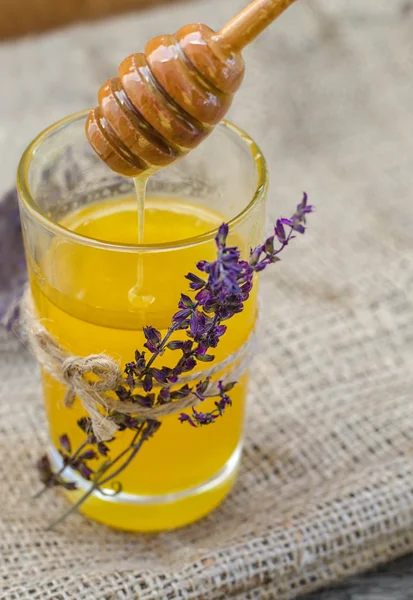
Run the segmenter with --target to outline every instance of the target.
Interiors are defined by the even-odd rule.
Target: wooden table
[[[382,567],[370,573],[351,579],[346,583],[334,588],[331,588],[302,597],[302,600],[413,600],[413,556],[410,555]]]

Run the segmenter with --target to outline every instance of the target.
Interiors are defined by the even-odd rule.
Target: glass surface
[[[122,365],[133,359],[135,348],[143,349],[142,326],[151,325],[165,332],[176,309],[181,292],[188,292],[188,283],[184,276],[201,259],[211,260],[215,255],[214,235],[221,221],[230,221],[230,243],[239,246],[244,254],[262,239],[267,178],[265,163],[256,145],[242,132],[228,123],[220,124],[212,136],[184,159],[154,175],[148,184],[144,243],[137,246],[137,221],[132,182],[113,173],[93,154],[84,135],[85,112],[68,118],[53,126],[37,138],[23,156],[18,173],[21,214],[31,288],[38,314],[51,334],[72,354],[82,356],[94,353],[107,353]],[[177,415],[166,416],[154,438],[145,443],[136,459],[121,475],[122,493],[111,499],[96,491],[83,506],[82,511],[92,518],[120,528],[145,531],[173,528],[190,522],[211,511],[226,496],[234,481],[240,455],[248,374],[244,373],[231,393],[233,405],[214,425],[196,429],[178,421]],[[43,371],[43,389],[52,446],[51,457],[57,467],[60,459],[56,449],[60,435],[67,432],[75,448],[84,438],[76,423],[86,413],[78,400],[71,409],[63,408],[64,387]],[[237,352],[248,340],[254,328],[256,316],[256,294],[254,290],[243,312],[228,322],[228,330],[214,353],[218,362]],[[129,432],[121,432],[110,446],[115,454],[130,440]],[[130,291],[137,282],[138,268],[141,275],[140,302],[131,302]],[[170,351],[158,360],[167,365],[175,358]],[[202,410],[211,410],[214,402],[213,398],[203,403]],[[235,365],[230,365],[214,377],[221,379]],[[74,502],[78,492],[71,492],[67,497]],[[200,363],[199,372],[211,365]]]

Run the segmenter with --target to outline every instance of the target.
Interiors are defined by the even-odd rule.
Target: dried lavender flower
[[[211,382],[209,377],[200,380],[192,386],[187,384],[176,387],[182,374],[193,371],[199,362],[212,362],[215,356],[208,351],[217,347],[227,328],[224,322],[241,312],[253,286],[254,274],[263,271],[268,265],[280,261],[279,255],[294,237],[294,233],[304,234],[306,215],[313,212],[305,193],[290,219],[282,218],[276,221],[273,235],[266,239],[264,243],[251,250],[248,260],[242,259],[238,248],[226,245],[230,227],[225,223],[220,226],[215,237],[217,255],[214,261],[199,261],[196,266],[201,276],[191,273],[186,275],[191,291],[195,293],[195,298],[181,293],[177,312],[173,315],[171,324],[163,338],[159,330],[151,326],[144,327],[145,345],[149,357],[142,351],[136,350],[134,360],[125,365],[125,378],[116,391],[118,399],[122,402],[148,407],[164,404],[193,395],[201,402],[208,398],[216,398],[213,411],[205,412],[192,407],[190,414],[183,412],[178,416],[179,421],[195,428],[213,424],[233,404],[228,394],[237,382]],[[92,482],[89,490],[53,526],[80,505],[91,493],[119,474],[131,463],[144,442],[151,438],[161,426],[161,421],[150,419],[141,419],[112,410],[108,416],[118,427],[118,431],[132,430],[134,434],[130,445],[117,456],[111,459],[109,445],[97,441],[92,432],[90,418],[84,417],[78,421],[78,425],[86,434],[86,441],[70,456],[71,447],[69,437],[64,433],[60,438],[61,452],[65,465],[69,465],[85,479]],[[45,486],[63,485],[67,489],[74,484],[63,481],[59,473],[54,475],[46,456],[41,458],[38,465],[41,478]],[[153,367],[154,363],[166,350],[178,351],[175,366]],[[107,458],[95,473],[87,463],[100,455]],[[171,339],[176,331],[185,330],[189,339],[185,341]],[[122,459],[121,464],[110,476],[107,471]],[[152,392],[154,386],[160,388],[159,393]],[[136,388],[142,389],[146,394],[136,393]],[[117,493],[122,488],[118,484]],[[85,449],[87,445],[95,447]]]
[[[59,441],[60,446],[62,449],[64,451],[70,454],[71,452],[71,444],[69,438],[67,434],[64,434],[60,436]]]

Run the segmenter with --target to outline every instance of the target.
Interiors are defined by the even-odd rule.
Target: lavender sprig
[[[215,357],[210,351],[216,348],[227,329],[226,321],[242,311],[253,287],[255,274],[264,270],[267,266],[280,260],[279,256],[296,234],[305,232],[306,215],[313,212],[306,193],[290,219],[282,218],[277,220],[273,235],[262,244],[251,250],[248,261],[242,259],[238,248],[227,246],[229,228],[227,223],[220,225],[215,240],[218,255],[214,261],[200,261],[196,266],[201,275],[190,273],[185,275],[194,298],[181,293],[177,312],[173,315],[171,324],[164,336],[156,328],[149,326],[143,329],[145,340],[145,351],[136,350],[134,360],[125,365],[125,377],[122,385],[115,391],[119,401],[146,407],[159,406],[192,395],[201,403],[207,398],[217,398],[211,411],[205,412],[192,408],[190,414],[182,412],[178,418],[181,423],[187,423],[194,428],[214,423],[232,403],[228,393],[236,383],[219,381],[215,384],[207,377],[192,385],[178,385],[180,376],[194,370],[199,362],[212,362]],[[144,442],[152,437],[162,424],[158,420],[143,419],[112,410],[108,416],[116,423],[120,432],[127,429],[135,431],[131,442],[117,457],[110,458],[110,443],[98,442],[91,432],[91,420],[85,416],[77,422],[86,435],[86,440],[72,454],[70,441],[66,433],[60,437],[60,451],[64,466],[54,475],[46,456],[42,458],[38,465],[44,489],[60,485],[69,490],[77,488],[75,482],[66,482],[62,476],[64,469],[69,466],[92,484],[89,490],[59,519],[48,528],[53,527],[81,505],[96,490],[107,494],[101,487],[111,481],[114,495],[122,490],[121,485],[113,480],[133,461]],[[179,353],[174,366],[155,367],[154,363],[167,350]],[[105,461],[94,472],[88,461],[95,460],[99,455],[105,457]],[[176,331],[185,331],[188,339],[184,341],[172,339]],[[112,470],[113,466],[119,464],[118,469]]]
[[[263,271],[268,265],[280,261],[279,255],[294,237],[294,231],[301,234],[305,233],[305,217],[314,210],[309,204],[306,193],[290,219],[278,219],[273,234],[263,244],[250,251],[249,261],[241,260],[239,248],[226,246],[229,229],[228,224],[221,225],[216,236],[217,258],[213,262],[199,261],[197,267],[204,277],[189,272],[186,276],[190,283],[190,289],[196,293],[194,300],[186,294],[181,294],[177,312],[172,316],[172,324],[163,338],[158,330],[153,327],[147,327],[143,330],[146,340],[144,345],[152,356],[147,361],[145,352],[136,351],[135,362],[128,363],[125,370],[127,386],[122,386],[117,392],[119,398],[124,401],[135,402],[144,406],[154,406],[175,399],[171,396],[170,387],[178,382],[179,376],[193,370],[199,362],[212,362],[215,357],[209,351],[217,347],[220,339],[226,332],[226,321],[242,311],[252,289],[254,274]],[[164,366],[160,369],[153,367],[155,360],[164,353],[165,349],[183,352],[173,368]],[[187,331],[188,341],[171,340],[173,333],[179,330]],[[150,393],[156,382],[162,388],[157,397]],[[133,390],[139,386],[139,381],[147,395],[134,394]],[[192,393],[194,388],[185,388],[182,393]],[[279,247],[275,248],[275,241],[279,241]],[[287,234],[285,227],[289,229]]]
[[[290,219],[284,218],[278,219],[274,231],[274,235],[268,238],[262,245],[258,246],[250,252],[249,264],[253,268],[255,272],[263,271],[268,265],[280,261],[279,255],[286,247],[291,240],[295,238],[294,232],[305,234],[306,215],[314,211],[313,206],[307,204],[308,200],[308,196],[304,192],[302,202],[297,205],[296,211]],[[276,238],[280,245],[276,250],[274,247]],[[285,226],[289,228],[288,233],[286,233]]]

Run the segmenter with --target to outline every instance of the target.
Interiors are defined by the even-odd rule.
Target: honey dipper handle
[[[252,41],[283,12],[296,0],[255,0],[225,25],[215,36],[221,45],[236,52],[241,50]]]

